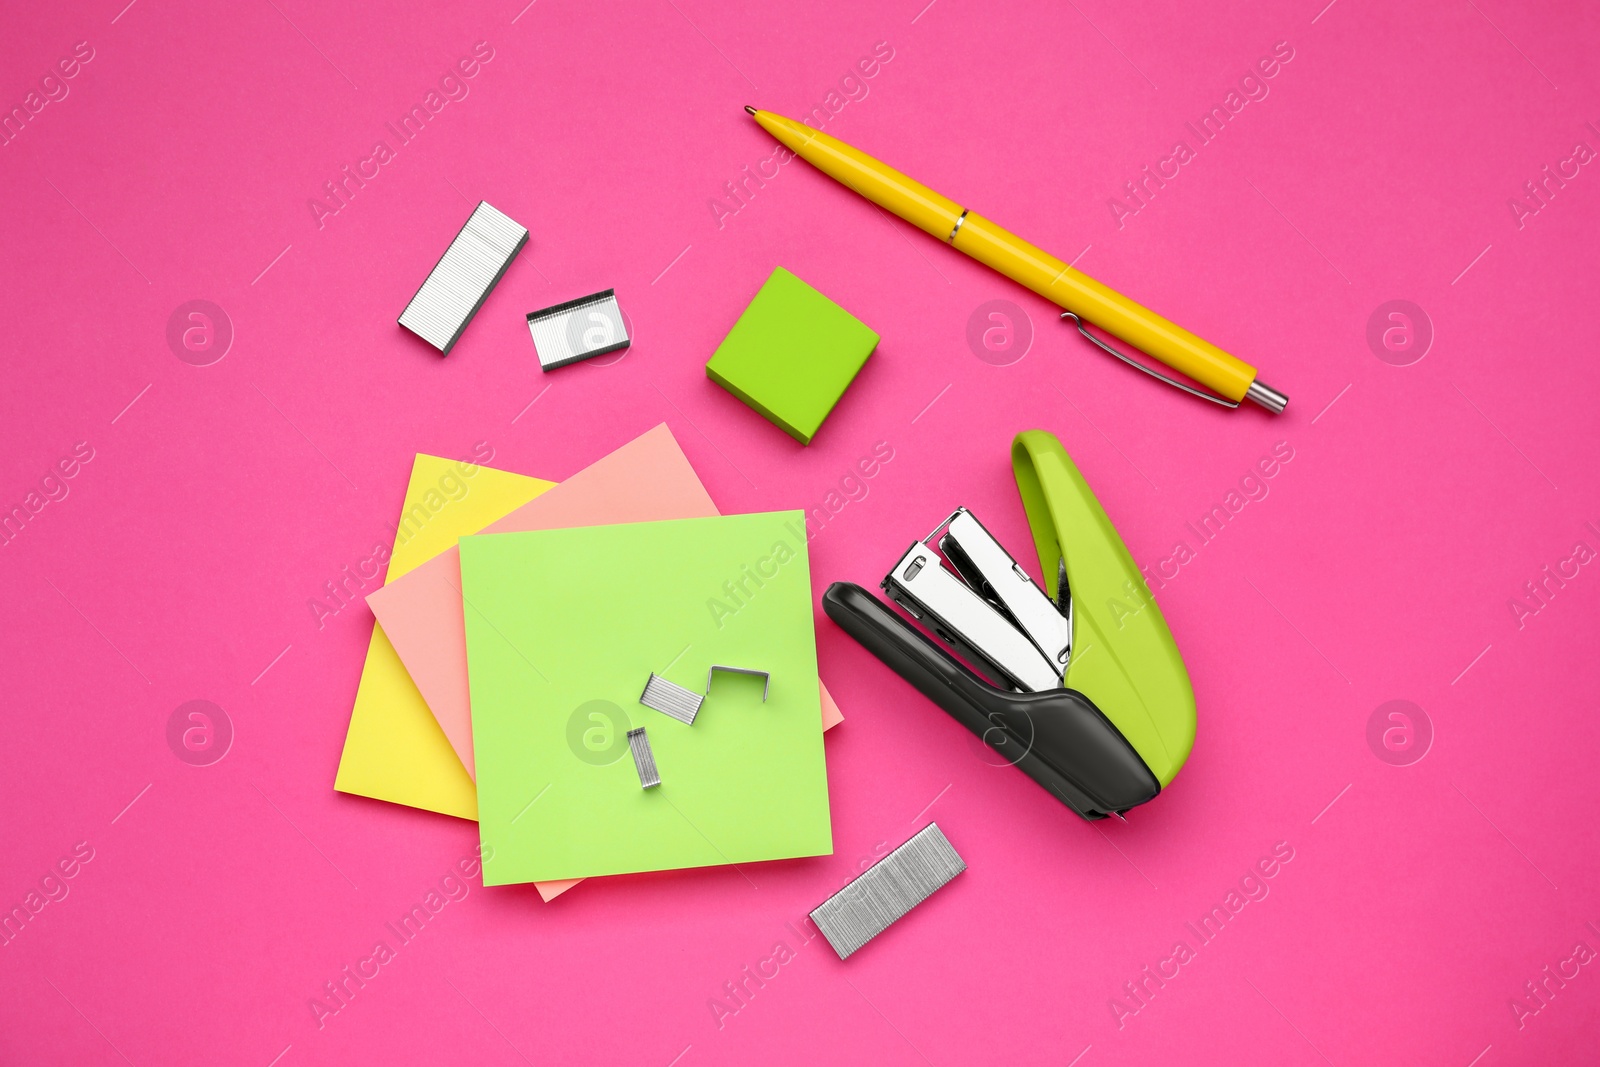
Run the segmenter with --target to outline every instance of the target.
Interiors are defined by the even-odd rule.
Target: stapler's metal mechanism
[[[967,508],[960,508],[902,556],[881,584],[890,598],[968,661],[962,663],[859,585],[834,582],[823,598],[825,612],[879,658],[1077,813],[1089,820],[1117,815],[1154,797],[1177,773],[1192,746],[1195,720],[1192,689],[1176,646],[1130,555],[1055,436],[1031,430],[1018,436],[1013,448],[1014,469],[1047,580],[1042,589]]]
[[[881,583],[888,596],[972,662],[984,665],[1015,689],[1034,692],[1058,687],[1071,653],[1070,597],[1058,609],[967,508],[961,507],[924,539],[914,544]],[[956,573],[945,568],[929,544],[935,542]]]

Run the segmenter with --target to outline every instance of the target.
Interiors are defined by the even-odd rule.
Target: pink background
[[[82,39],[95,56],[0,154],[6,220],[0,306],[7,328],[1,505],[10,509],[80,440],[94,457],[0,554],[5,627],[0,906],[12,908],[81,840],[95,856],[0,954],[0,1062],[93,1064],[638,1063],[856,1062],[1497,1064],[1573,1062],[1600,1024],[1600,970],[1586,965],[1519,1029],[1510,998],[1600,934],[1594,647],[1600,628],[1600,571],[1588,564],[1520,627],[1507,602],[1581,540],[1600,550],[1594,359],[1600,180],[1589,164],[1520,228],[1506,200],[1582,141],[1600,150],[1596,8],[1486,0],[1419,5],[1014,3],[766,4],[762,13],[695,0],[600,7],[555,0],[415,8],[110,0],[19,8],[0,40],[0,103],[9,108]],[[816,860],[593,882],[546,906],[531,889],[469,889],[320,1027],[307,1003],[475,847],[471,824],[333,793],[332,782],[371,621],[359,602],[318,626],[306,601],[388,539],[415,451],[466,457],[486,441],[495,466],[560,479],[666,419],[724,512],[816,506],[880,440],[894,456],[811,542],[814,575],[874,584],[910,540],[962,503],[1013,546],[1026,544],[1006,448],[1020,428],[1057,432],[1141,561],[1153,565],[1280,440],[1295,458],[1157,594],[1192,671],[1201,722],[1190,766],[1125,826],[1086,825],[1014,770],[990,767],[967,734],[819,615],[821,668],[847,719],[827,741],[837,855]],[[772,149],[740,104],[800,116],[881,40],[894,56],[826,126],[1079,265],[1253,362],[1293,400],[1286,416],[1211,408],[1144,379],[1078,340],[1047,305],[791,163],[719,227],[707,201]],[[781,262],[880,331],[883,344],[809,449],[802,448],[705,379],[701,365],[770,269]],[[971,870],[847,964],[789,928],[871,856],[936,818]],[[442,360],[393,321],[479,197],[528,226],[533,237],[451,356]],[[523,313],[613,285],[638,338],[621,361],[539,373]],[[455,101],[319,229],[306,201],[370,146],[478,40],[495,52]],[[1279,40],[1294,50],[1269,87],[1119,230],[1107,199],[1159,158]],[[1120,1028],[1109,1003],[1281,840],[1295,852],[1270,885]],[[168,349],[167,318],[193,298],[220,304],[237,334],[225,359],[195,368]],[[221,705],[237,733],[221,762],[191,767],[168,749],[167,718],[192,698]],[[1368,716],[1394,698],[1421,706],[1436,736],[1421,761],[1392,767],[1367,745]],[[1367,319],[1391,298],[1423,307],[1435,337],[1421,361],[1393,367],[1367,346]],[[968,348],[968,317],[996,298],[1024,308],[1034,339],[1023,359],[996,367]],[[707,1002],[783,941],[794,956],[720,1028]]]

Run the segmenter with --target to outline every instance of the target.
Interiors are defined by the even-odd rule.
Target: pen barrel
[[[782,144],[826,174],[886,210],[1027,287],[1088,323],[1105,331],[1232,401],[1243,401],[1256,376],[1255,368],[1082,273],[974,212],[964,212],[959,204],[861,151],[817,129],[770,112],[757,111],[754,119]]]
[[[1250,365],[1080,272],[976,213],[969,212],[952,243],[957,249],[1009,277],[1070,312],[1229,399],[1242,401],[1257,373]]]

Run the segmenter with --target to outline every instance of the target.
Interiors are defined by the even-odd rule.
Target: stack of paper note
[[[831,843],[821,732],[840,718],[817,675],[809,569],[802,512],[721,517],[664,424],[559,484],[426,456],[417,456],[385,587],[368,598],[377,619],[336,782],[339,790],[480,821],[487,885],[534,881],[547,901],[586,876],[828,854]],[[720,680],[691,727],[637,703],[651,672],[702,693],[712,664],[769,671],[770,699],[756,679]],[[644,726],[663,784],[641,790],[624,735]]]

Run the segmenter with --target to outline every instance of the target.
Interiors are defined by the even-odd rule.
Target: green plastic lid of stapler
[[[1056,437],[1042,430],[1019,433],[1012,445],[1013,468],[1042,569],[1047,594],[1056,601],[1063,572],[1071,595],[1074,652],[1063,681],[1065,687],[1088,695],[1126,738],[1163,786],[1171,782],[1188,757],[1195,737],[1196,713],[1192,686],[1177,645],[1138,567],[1089,486]]]

